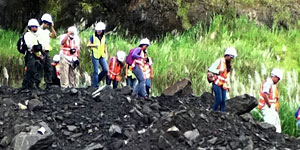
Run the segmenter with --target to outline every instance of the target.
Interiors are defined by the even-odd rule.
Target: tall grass
[[[238,52],[238,56],[233,62],[233,69],[231,77],[231,91],[228,95],[228,98],[247,93],[258,98],[259,93],[259,89],[263,80],[270,75],[270,72],[273,67],[279,67],[285,70],[285,75],[283,80],[279,82],[280,98],[281,106],[279,111],[282,125],[283,132],[295,136],[300,136],[300,132],[296,127],[296,121],[293,115],[299,105],[299,91],[298,74],[300,70],[300,54],[298,48],[300,45],[300,31],[292,29],[288,31],[274,27],[270,29],[263,25],[257,25],[244,16],[240,18],[232,19],[228,19],[221,16],[215,16],[212,20],[208,28],[197,25],[182,33],[169,33],[158,40],[152,40],[152,43],[148,50],[149,54],[153,59],[154,63],[154,73],[153,88],[152,92],[156,95],[160,93],[166,88],[182,78],[186,77],[192,80],[193,87],[196,94],[200,94],[206,91],[210,91],[210,86],[206,80],[206,72],[209,66],[218,58],[223,56],[225,47],[232,46],[237,48]],[[16,32],[0,30],[0,67],[5,65],[14,81],[19,81],[22,76],[22,59],[22,55],[18,54],[15,45],[18,37]],[[140,38],[136,37],[127,37],[126,32],[116,31],[107,35],[108,52],[110,56],[115,55],[118,50],[124,50],[127,52],[138,45]],[[89,38],[93,33],[92,29],[80,32],[81,44],[81,56],[80,73],[87,72],[92,75],[92,65],[90,57],[90,53],[86,45]],[[51,53],[52,56],[57,53],[59,49],[58,40],[52,40],[53,51]],[[251,114],[258,120],[262,120],[260,112],[255,108]],[[7,58],[12,59],[9,62]]]

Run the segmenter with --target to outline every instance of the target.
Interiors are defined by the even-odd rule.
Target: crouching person
[[[73,88],[77,86],[75,81],[76,77],[76,70],[75,70],[79,64],[79,56],[80,40],[78,34],[77,28],[74,26],[68,28],[68,30],[67,34],[62,35],[60,39],[60,45],[61,43],[60,50],[60,84],[62,89],[69,88]]]
[[[107,75],[106,84],[110,86],[111,84],[112,81],[113,83],[113,89],[116,89],[121,79],[121,71],[124,65],[124,62],[126,54],[124,51],[118,51],[116,56],[111,58],[109,61],[109,70]]]

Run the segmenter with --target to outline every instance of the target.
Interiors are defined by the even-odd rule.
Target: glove
[[[74,54],[76,51],[76,49],[70,49],[70,54]]]

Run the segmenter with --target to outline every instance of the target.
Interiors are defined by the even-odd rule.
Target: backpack
[[[134,59],[133,59],[132,55],[135,49],[136,48],[132,49],[129,51],[128,57],[127,55],[126,58],[126,62],[129,66],[130,65],[132,64]]]
[[[28,49],[26,42],[25,44],[24,34],[22,34],[17,42],[17,51],[18,49],[19,53],[24,54],[25,54],[25,53]]]

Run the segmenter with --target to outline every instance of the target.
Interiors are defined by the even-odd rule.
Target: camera
[[[77,50],[73,48],[71,49],[70,50],[70,54],[74,54],[76,51]]]

